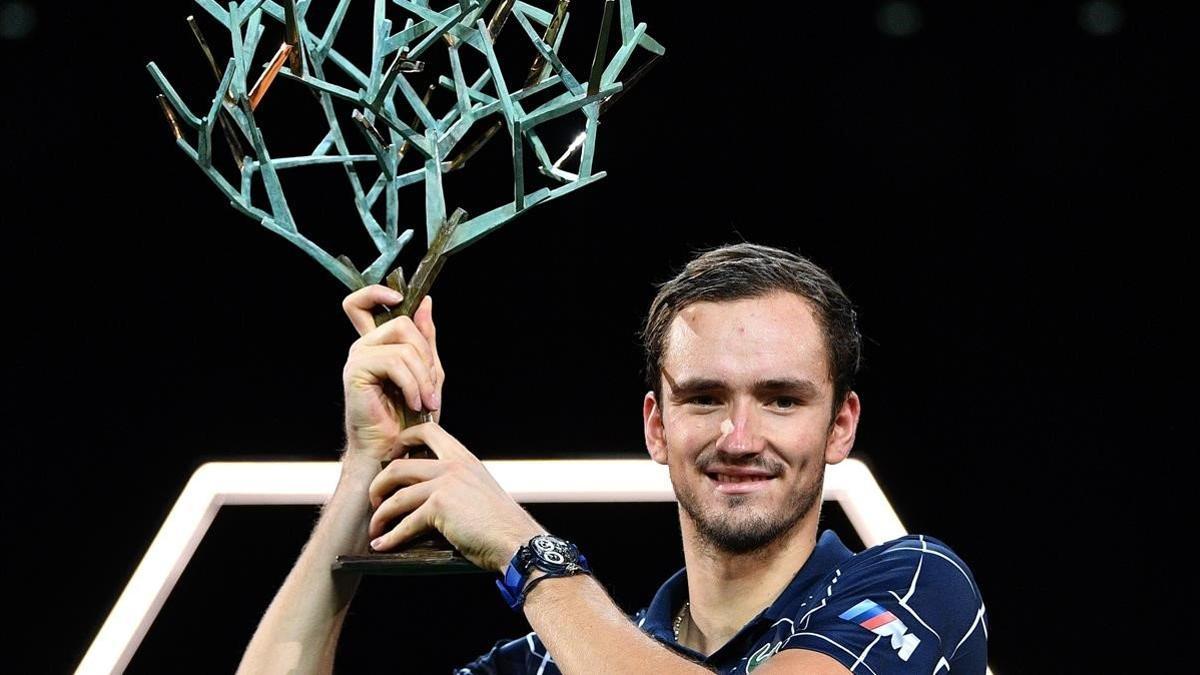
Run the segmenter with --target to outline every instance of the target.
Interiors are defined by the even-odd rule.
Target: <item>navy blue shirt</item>
[[[686,569],[677,572],[660,587],[649,606],[632,618],[643,631],[669,648],[717,672],[728,675],[749,673],[783,649],[808,649],[829,655],[856,673],[917,673],[928,675],[946,671],[973,675],[985,673],[987,628],[984,604],[969,568],[951,549],[936,539],[921,535],[908,535],[853,554],[830,529],[822,533],[812,554],[774,603],[748,622],[729,642],[707,657],[674,642],[673,622],[687,597]],[[521,639],[497,643],[487,654],[457,671],[455,675],[559,675],[559,670],[535,633]]]

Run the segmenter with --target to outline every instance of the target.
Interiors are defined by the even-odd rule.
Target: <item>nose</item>
[[[730,454],[739,455],[755,454],[763,452],[765,448],[765,442],[760,430],[760,424],[758,406],[752,401],[738,399],[731,405],[729,416],[722,424],[723,435],[717,444],[717,450]]]

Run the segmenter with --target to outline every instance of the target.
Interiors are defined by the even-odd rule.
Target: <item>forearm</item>
[[[526,617],[564,675],[574,675],[601,671],[628,674],[649,673],[712,673],[708,669],[669,650],[639,630],[612,601],[598,582],[589,575],[577,575],[572,577],[546,580],[531,591],[524,605]]]
[[[338,554],[366,552],[370,510],[368,487],[381,466],[377,460],[349,454],[343,458],[341,475],[334,494],[325,506],[314,530],[296,563],[268,608],[247,648],[237,672],[241,674],[274,673],[331,673],[338,636],[347,611],[362,575],[354,573],[332,573],[331,563]]]

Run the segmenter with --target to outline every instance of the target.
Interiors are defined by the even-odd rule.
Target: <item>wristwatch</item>
[[[542,579],[576,575],[581,573],[592,574],[586,559],[574,544],[552,535],[537,535],[519,548],[509,563],[504,573],[496,582],[501,594],[510,607],[515,611],[520,611],[527,594]],[[530,577],[534,570],[539,570],[544,573],[530,581]]]

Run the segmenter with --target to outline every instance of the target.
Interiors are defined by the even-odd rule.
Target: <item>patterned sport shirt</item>
[[[708,657],[675,643],[672,624],[687,597],[686,569],[676,573],[660,587],[649,606],[632,618],[646,634],[673,650],[721,674],[748,674],[783,649],[806,649],[828,654],[853,672],[873,674],[910,673],[926,675],[947,672],[983,675],[986,669],[987,621],[983,602],[969,567],[948,547],[936,539],[921,535],[908,535],[853,554],[831,530],[823,531],[811,556],[773,603],[750,621],[730,641]],[[455,675],[559,675],[559,669],[535,633],[520,639],[498,643],[486,654],[460,670]]]

